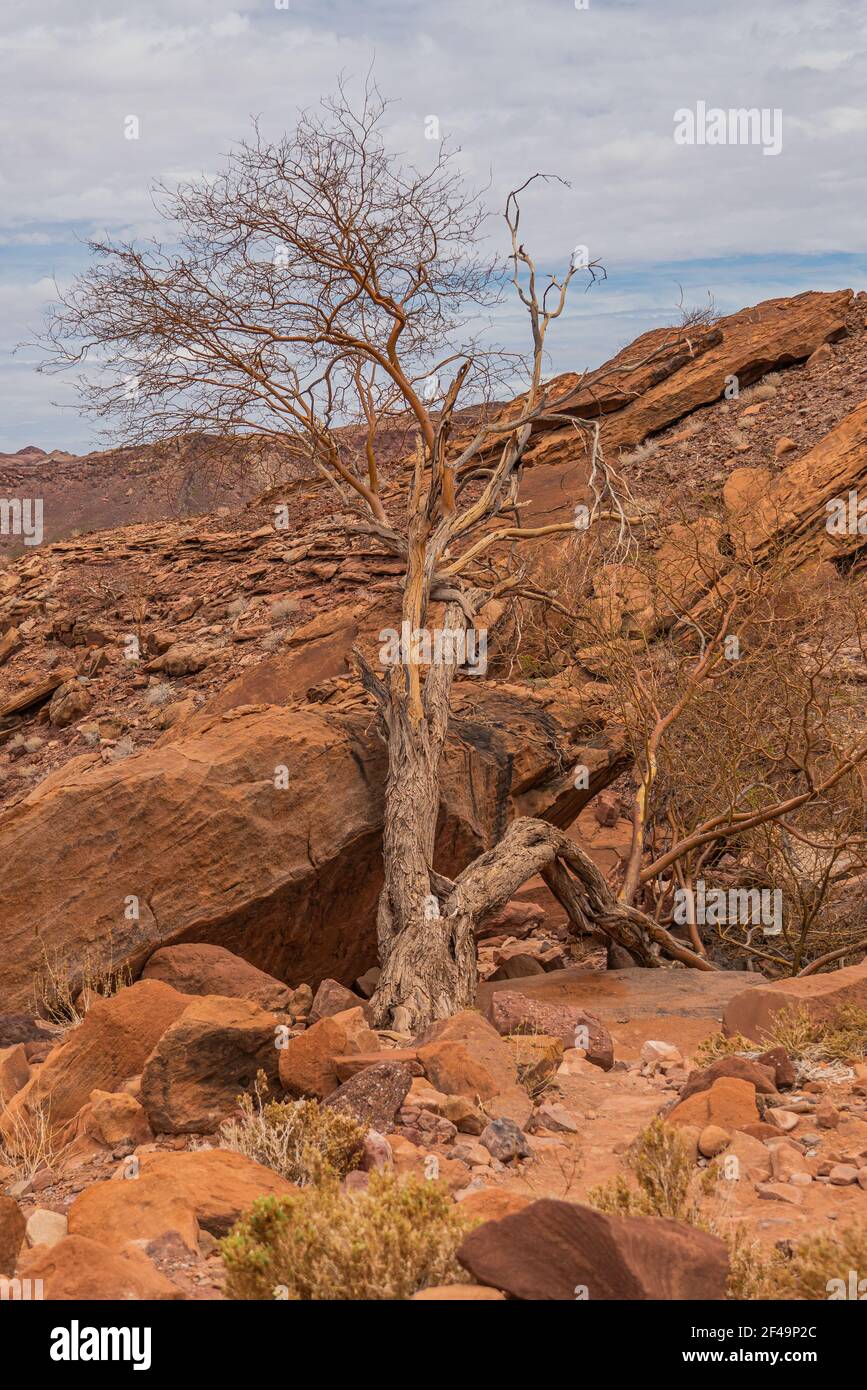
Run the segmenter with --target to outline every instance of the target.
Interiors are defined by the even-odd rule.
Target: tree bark
[[[477,981],[475,929],[489,916],[498,912],[522,885],[539,872],[567,912],[576,932],[600,932],[626,949],[644,967],[660,967],[663,953],[703,971],[716,968],[685,946],[645,914],[618,901],[597,866],[555,826],[526,816],[513,822],[500,843],[477,858],[451,883],[435,873],[428,880],[437,887],[437,915],[426,919],[423,915],[408,923],[392,943],[373,1002],[378,1024],[414,1034],[431,1022],[474,1004]]]

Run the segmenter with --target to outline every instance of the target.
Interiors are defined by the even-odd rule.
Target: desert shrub
[[[782,1299],[819,1301],[830,1299],[835,1292],[838,1297],[850,1297],[850,1270],[855,1272],[855,1284],[867,1279],[867,1224],[860,1224],[839,1230],[823,1232],[796,1244],[788,1257],[777,1256],[769,1266],[766,1280],[768,1291],[765,1296]]]
[[[292,1301],[353,1300],[400,1300],[427,1286],[468,1280],[454,1256],[469,1225],[442,1185],[413,1178],[400,1184],[391,1176],[372,1173],[368,1189],[342,1193],[334,1177],[284,1198],[260,1198],[220,1244],[227,1277],[226,1296],[241,1300],[284,1299]]]
[[[30,1108],[21,1108],[6,1117],[5,1134],[0,1140],[0,1166],[12,1169],[16,1179],[29,1182],[40,1168],[50,1168],[56,1156],[50,1119],[50,1105],[46,1103]]]
[[[657,1116],[637,1137],[627,1155],[626,1161],[637,1183],[637,1188],[630,1185],[624,1177],[619,1176],[589,1193],[589,1201],[601,1210],[617,1215],[652,1215],[686,1221],[690,1219],[693,1166],[688,1148],[678,1130]]]
[[[50,953],[43,944],[43,961],[34,978],[33,992],[37,1011],[52,1022],[62,1025],[76,1025],[82,1021],[85,1011],[81,996],[91,994],[109,997],[133,982],[129,965],[115,963],[111,936],[105,940],[87,947],[81,956],[76,955],[75,959],[61,952]]]
[[[691,1225],[723,1240],[729,1252],[728,1298],[738,1300],[769,1297],[769,1264],[758,1242],[751,1239],[744,1224],[726,1221],[725,1202],[709,1209],[705,1199],[717,1193],[718,1166],[714,1163],[698,1175],[694,1170],[686,1143],[676,1128],[657,1117],[637,1137],[626,1158],[637,1187],[622,1174],[588,1193],[588,1201],[610,1215],[666,1217]]]
[[[221,1147],[238,1152],[272,1169],[290,1181],[302,1186],[334,1178],[341,1179],[360,1165],[366,1130],[352,1115],[322,1106],[315,1099],[290,1102],[266,1101],[267,1084],[264,1073],[259,1072],[252,1096],[246,1093],[237,1098],[242,1118],[228,1121],[221,1127],[219,1138]]]
[[[694,1057],[695,1062],[700,1066],[708,1065],[718,1058],[739,1053],[750,1053],[756,1050],[754,1043],[740,1034],[736,1034],[729,1037],[721,1032],[717,1032],[704,1039],[695,1050]]]
[[[658,451],[660,446],[658,441],[651,439],[628,452],[622,453],[619,460],[620,464],[628,466],[638,466],[654,456]]]
[[[774,1017],[768,1032],[769,1043],[782,1046],[795,1058],[814,1061],[850,1061],[863,1058],[867,1053],[867,1010],[853,1004],[842,1004],[829,1019],[815,1020],[805,1008],[792,1006],[779,1011]]]
[[[777,395],[777,384],[780,378],[771,374],[755,385],[747,388],[740,392],[739,401],[742,404],[756,403],[771,400]]]

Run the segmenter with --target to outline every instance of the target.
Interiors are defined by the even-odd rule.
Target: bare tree
[[[733,520],[728,523],[737,558],[731,561],[707,546],[707,518],[670,523],[664,528],[665,546],[645,546],[629,564],[607,565],[587,546],[567,585],[558,583],[561,602],[552,644],[603,677],[632,752],[631,842],[617,896],[675,932],[674,901],[694,908],[697,886],[724,891],[742,908],[754,890],[780,894],[781,922],[766,936],[763,923],[724,915],[703,925],[690,910],[682,921],[692,951],[708,960],[711,946],[727,961],[744,960],[774,974],[807,974],[836,961],[857,959],[867,946],[864,917],[857,905],[867,869],[864,811],[867,759],[863,703],[863,655],[867,647],[867,611],[860,583],[845,576],[812,575],[783,543],[757,560]]]
[[[47,323],[48,365],[77,368],[84,407],[132,441],[202,429],[273,436],[332,483],[344,508],[331,525],[351,537],[374,538],[404,564],[400,618],[410,634],[426,630],[434,605],[443,604],[442,631],[463,637],[489,599],[507,601],[527,586],[515,549],[573,529],[572,519],[541,526],[521,524],[522,463],[532,436],[541,429],[569,427],[587,458],[586,528],[608,526],[622,543],[631,521],[601,447],[598,418],[574,408],[604,386],[603,372],[580,377],[567,387],[543,384],[546,335],[563,310],[578,264],[558,276],[541,274],[520,236],[521,196],[541,175],[535,174],[507,198],[505,215],[510,247],[505,275],[481,255],[485,213],[480,197],[468,191],[445,147],[425,174],[405,165],[387,150],[381,133],[386,104],[370,85],[357,112],[342,89],[316,114],[303,114],[293,135],[268,143],[258,131],[231,153],[221,174],[158,193],[158,205],[174,230],[170,245],[94,242],[92,265],[59,300]],[[554,826],[535,820],[515,821],[501,841],[450,882],[433,865],[441,761],[461,643],[428,666],[413,644],[383,676],[356,652],[361,679],[376,705],[389,756],[383,852],[385,877],[377,916],[381,977],[373,1002],[377,1021],[412,1031],[473,1001],[476,985],[474,927],[535,873],[541,871],[577,925],[592,924],[619,940],[644,964],[657,964],[663,951],[694,964],[706,964],[645,914],[614,896],[592,863]],[[528,388],[510,411],[495,409],[496,387],[517,363],[469,336],[468,327],[498,295],[510,282],[530,320]],[[409,466],[385,491],[376,449],[384,428],[407,416],[414,426],[415,450]],[[644,358],[610,369],[615,376],[673,350],[688,351],[694,323],[655,343]],[[455,442],[456,411],[471,402],[473,421]],[[362,458],[347,443],[347,423],[363,425]]]

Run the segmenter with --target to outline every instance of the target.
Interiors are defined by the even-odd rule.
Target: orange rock
[[[528,1092],[521,1085],[517,1084],[510,1087],[484,1102],[484,1111],[490,1119],[506,1118],[512,1120],[523,1130],[527,1127],[533,1112],[533,1104]]]
[[[57,1131],[85,1105],[93,1090],[116,1091],[127,1079],[140,1073],[147,1057],[163,1033],[191,1001],[160,981],[142,981],[94,1004],[82,1022],[61,1046],[55,1048],[9,1105],[0,1119],[0,1137],[7,1136],[12,1144],[18,1116],[31,1119],[39,1109],[50,1114],[52,1129]]]
[[[123,1251],[114,1250],[102,1243],[81,1235],[70,1235],[51,1246],[37,1245],[22,1257],[18,1272],[19,1279],[42,1280],[44,1298],[49,1301],[68,1300],[80,1301],[177,1300],[184,1298],[183,1293],[157,1270],[142,1252],[134,1248]]]
[[[186,942],[158,949],[149,958],[142,972],[142,978],[160,979],[182,993],[199,996],[216,995],[249,999],[266,1009],[275,1010],[290,1008],[293,992],[289,987],[258,969],[247,961],[220,946],[199,942]]]
[[[20,1043],[0,1050],[0,1107],[6,1105],[24,1086],[30,1078],[31,1070],[27,1058],[24,1044]]]
[[[284,704],[294,684],[302,695],[315,681],[309,670],[286,672],[296,654],[258,662],[250,681],[277,693],[272,702],[244,700],[240,681],[220,692],[228,712],[205,711],[130,758],[93,765],[94,755],[63,766],[0,816],[0,862],[3,866],[3,1009],[27,1008],[44,953],[62,955],[77,970],[95,942],[115,935],[115,965],[136,961],[191,934],[209,937],[278,979],[354,978],[372,966],[376,951],[376,905],[381,884],[381,858],[376,847],[382,828],[386,764],[382,747],[365,729],[362,711],[346,715],[306,703],[297,709]],[[484,751],[462,736],[457,719],[444,752],[441,829],[434,854],[441,873],[453,874],[464,865],[459,847],[480,838],[493,844],[503,809],[493,791],[494,768],[513,758],[526,785],[535,787],[534,814],[542,814],[561,797],[558,731],[565,737],[581,721],[583,699],[563,693],[555,701],[513,689],[508,698],[510,717],[504,720],[498,693]],[[359,628],[345,627],[334,636],[333,671],[339,671]],[[118,879],[139,897],[140,915],[117,926],[124,905]],[[291,792],[275,787],[275,760],[287,767]],[[607,773],[609,760],[605,733],[594,733]],[[489,697],[473,685],[472,704],[484,707]]]
[[[475,1010],[464,1010],[432,1025],[416,1041],[417,1045],[445,1042],[455,1042],[463,1044],[474,1061],[484,1067],[496,1084],[496,1090],[503,1090],[517,1082],[517,1069],[512,1051],[495,1026]]]
[[[239,1153],[222,1149],[203,1149],[194,1151],[144,1153],[139,1156],[140,1172],[143,1177],[160,1180],[168,1191],[175,1192],[193,1208],[200,1226],[215,1235],[226,1235],[237,1219],[261,1195],[287,1195],[296,1190],[294,1185],[272,1170]],[[129,1181],[118,1177],[120,1183]]]
[[[80,1193],[68,1209],[69,1236],[84,1236],[118,1251],[131,1242],[145,1244],[175,1232],[191,1252],[198,1252],[199,1226],[193,1205],[185,1196],[173,1190],[161,1174],[152,1174],[95,1183]]]
[[[523,1084],[537,1086],[550,1079],[563,1058],[564,1050],[563,1040],[557,1036],[541,1034],[518,1034],[508,1036],[506,1040],[510,1047]]]
[[[206,995],[191,1002],[163,1034],[143,1067],[140,1098],[155,1133],[212,1133],[236,1107],[238,1094],[250,1090],[261,1068],[271,1082],[276,1081],[278,1070],[277,1033],[279,1019],[250,1000]]]
[[[518,1300],[575,1300],[580,1285],[591,1300],[724,1300],[729,1261],[724,1242],[683,1223],[652,1217],[616,1217],[576,1203],[545,1199],[533,1202],[511,1216],[478,1225],[464,1238],[457,1252],[458,1261],[478,1282],[501,1289]]]
[[[91,1094],[90,1103],[80,1113],[80,1124],[82,1132],[108,1147],[114,1147],[123,1143],[142,1144],[154,1139],[144,1109],[135,1098],[125,1092],[114,1093],[95,1089]]]
[[[323,1018],[299,1035],[290,1039],[278,1052],[279,1082],[291,1095],[323,1098],[336,1090],[340,1082],[335,1063],[337,1057],[345,1058],[347,1054],[368,1054],[378,1050],[379,1040],[369,1027],[359,1006],[341,1013]]]
[[[448,1095],[462,1095],[471,1099],[478,1097],[486,1100],[497,1094],[499,1088],[497,1080],[483,1064],[476,1060],[464,1043],[454,1041],[439,1041],[426,1044],[418,1049],[418,1058],[428,1079],[437,1090]]]
[[[867,1009],[867,962],[806,977],[787,978],[751,987],[734,997],[727,1005],[723,1017],[723,1029],[729,1036],[739,1033],[755,1041],[765,1040],[776,1013],[788,1008],[805,1009],[812,1018],[818,1021],[832,1017],[842,1004],[852,1004]],[[865,407],[865,427],[867,427],[867,407]]]
[[[499,1220],[520,1210],[529,1204],[533,1199],[503,1188],[487,1187],[470,1193],[460,1201],[459,1207],[462,1214],[475,1221]]]
[[[759,1119],[756,1103],[756,1087],[751,1083],[734,1077],[721,1077],[706,1091],[697,1092],[677,1105],[665,1118],[667,1123],[678,1125],[698,1125],[703,1131],[707,1125],[718,1126],[726,1130],[739,1129],[746,1125],[755,1124]]]
[[[795,440],[787,436],[782,436],[776,442],[774,449],[774,455],[778,458],[783,456],[789,453],[797,451],[798,446]]]
[[[335,1071],[341,1082],[351,1079],[360,1072],[374,1066],[381,1065],[385,1059],[390,1063],[405,1063],[409,1065],[414,1078],[418,1079],[429,1089],[428,1083],[424,1082],[421,1074],[422,1070],[418,1060],[417,1050],[400,1048],[388,1049],[377,1048],[374,1052],[334,1057]]]

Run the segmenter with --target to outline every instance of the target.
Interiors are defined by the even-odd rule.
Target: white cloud
[[[142,0],[117,12],[102,0],[40,0],[38,24],[24,6],[4,6],[0,21],[6,119],[0,121],[0,259],[15,240],[121,227],[129,234],[153,234],[155,223],[148,187],[156,179],[213,169],[231,142],[247,133],[253,113],[269,134],[291,127],[296,111],[332,89],[341,69],[362,80],[372,62],[383,92],[398,99],[389,116],[394,143],[422,166],[432,157],[423,122],[432,112],[460,146],[463,167],[478,183],[490,182],[489,202],[499,209],[507,191],[537,169],[563,174],[572,189],[551,188],[527,206],[528,236],[543,261],[562,266],[576,242],[586,243],[611,269],[626,263],[864,248],[863,186],[867,117],[862,91],[867,52],[867,9],[861,0],[787,0],[756,7],[754,0],[592,0],[586,12],[560,0],[298,0],[279,12],[266,0]],[[679,148],[672,139],[674,110],[700,101],[719,106],[781,107],[785,116],[783,153],[771,161],[757,147]],[[123,139],[123,119],[132,112],[142,121],[140,141]],[[53,245],[46,245],[46,270],[52,267]]]

